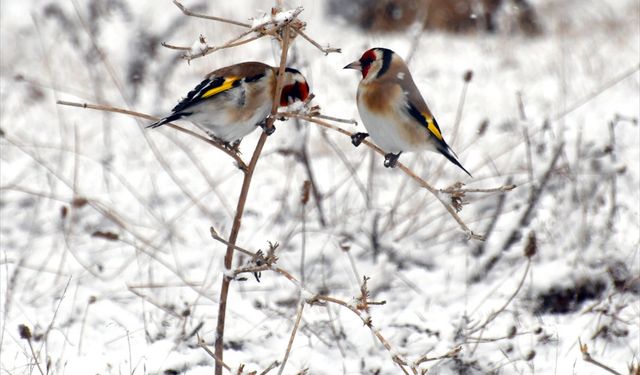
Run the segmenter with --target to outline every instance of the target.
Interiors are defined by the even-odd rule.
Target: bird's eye
[[[372,63],[373,63],[374,60],[369,58],[364,58],[360,60],[360,62],[363,67],[368,66]]]

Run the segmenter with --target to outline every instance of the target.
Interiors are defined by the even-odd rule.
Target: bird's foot
[[[225,142],[225,147],[231,151],[239,155],[240,154],[241,154],[239,147],[241,142],[241,139],[240,139],[231,143],[227,142]]]
[[[239,146],[240,146],[241,139],[236,140],[232,142],[225,141],[225,140],[213,134],[212,132],[206,131],[207,134],[212,140],[220,145],[226,149],[233,152],[237,154],[240,154]]]
[[[384,165],[387,168],[395,168],[397,164],[399,158],[402,152],[400,152],[396,154],[390,153],[385,154],[385,158]]]
[[[218,143],[224,147],[228,149],[229,149],[230,145],[229,142],[228,142],[217,136],[213,133],[209,131],[205,131],[207,134],[214,142]]]
[[[351,141],[354,146],[357,147],[361,144],[363,140],[369,136],[369,134],[367,133],[359,132],[351,135]]]
[[[274,125],[270,126],[272,127],[267,127],[267,119],[265,119],[258,123],[258,126],[262,128],[263,130],[267,135],[268,136],[272,135],[275,131],[276,129]]]

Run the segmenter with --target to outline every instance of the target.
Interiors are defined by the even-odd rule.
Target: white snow
[[[469,178],[436,153],[403,153],[400,160],[439,190],[461,180],[467,189],[497,187],[510,180],[519,187],[506,194],[500,215],[479,256],[479,242],[468,240],[437,199],[397,169],[384,169],[382,157],[362,146],[354,148],[348,137],[304,122],[279,122],[265,145],[248,196],[237,245],[252,251],[268,249],[268,241],[279,241],[277,264],[298,279],[295,283],[274,272],[263,272],[259,283],[249,274],[246,281],[232,281],[227,306],[224,361],[234,369],[260,372],[284,355],[300,300],[326,294],[356,306],[363,275],[369,277],[369,301],[387,301],[369,308],[374,326],[394,347],[391,355],[352,311],[336,304],[306,306],[284,374],[295,374],[306,368],[313,374],[358,373],[396,374],[400,371],[390,358],[395,353],[412,362],[426,354],[434,358],[462,345],[458,359],[422,363],[430,374],[474,373],[601,374],[603,370],[582,360],[577,338],[588,344],[591,356],[622,373],[640,357],[640,286],[632,284],[624,291],[615,288],[609,269],[622,263],[630,281],[640,275],[640,141],[639,6],[635,0],[563,2],[535,0],[545,32],[532,40],[516,34],[452,35],[434,31],[424,32],[409,65],[413,78],[437,119],[445,138],[474,178]],[[152,121],[56,104],[56,100],[107,104],[155,115],[165,114],[212,70],[243,61],[262,61],[276,66],[280,53],[267,38],[186,62],[179,59],[180,52],[162,48],[160,42],[175,43],[207,34],[216,46],[247,30],[243,27],[184,16],[170,1],[105,2],[96,20],[88,3],[61,1],[0,2],[0,101],[0,312],[0,368],[11,375],[39,373],[27,341],[18,336],[18,324],[29,325],[40,364],[51,361],[50,374],[165,374],[211,374],[215,363],[198,344],[194,329],[213,351],[221,279],[233,272],[224,270],[225,245],[210,238],[211,225],[225,238],[231,229],[243,175],[226,154],[169,127],[143,129]],[[300,4],[306,33],[321,44],[342,47],[342,53],[325,55],[300,37],[295,38],[288,62],[306,76],[324,115],[359,120],[355,100],[359,75],[340,69],[373,46],[387,47],[406,57],[412,47],[412,32],[385,35],[366,33],[326,15],[323,2],[290,2],[273,20],[283,23]],[[468,193],[461,217],[472,230],[483,234],[492,223],[501,195]],[[519,229],[523,239],[502,250],[529,205],[530,191],[541,184],[556,144],[565,146],[529,222]],[[183,2],[198,12],[238,20],[250,19],[265,2],[242,0],[198,9],[198,2]],[[298,155],[305,144],[327,224],[322,227],[313,194],[303,211],[299,196],[308,171]],[[509,300],[522,278],[526,262],[523,251],[529,231],[536,232],[537,251],[520,292],[485,329],[469,334]],[[458,131],[454,127],[465,71],[473,70]],[[253,132],[240,145],[243,160],[249,161],[260,131]],[[617,117],[613,154],[609,153],[609,123]],[[613,185],[618,208],[610,221]],[[526,119],[522,120],[516,93],[521,93]],[[365,131],[364,127],[338,123],[348,131]],[[492,256],[499,258],[490,271],[482,270]],[[236,252],[232,268],[248,260]],[[532,148],[528,150],[523,136],[526,130]],[[304,245],[304,283],[300,265]],[[272,21],[270,14],[251,23]],[[504,338],[515,326],[516,336]]]

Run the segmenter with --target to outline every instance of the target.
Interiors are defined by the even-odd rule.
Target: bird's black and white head
[[[383,76],[389,69],[393,61],[399,59],[399,58],[392,50],[384,48],[373,48],[364,52],[360,59],[353,62],[345,66],[344,69],[353,69],[361,71],[363,81],[368,81]]]
[[[304,76],[297,70],[293,68],[287,67],[284,75],[282,92],[280,102],[280,106],[286,106],[296,101],[305,101],[309,95],[309,86]]]

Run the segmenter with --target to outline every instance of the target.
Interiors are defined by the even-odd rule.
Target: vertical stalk
[[[260,137],[254,151],[244,176],[243,182],[232,227],[224,260],[224,264],[227,271],[232,268],[234,249],[241,226],[241,222],[250,186],[255,169],[262,150],[267,139],[267,135],[264,131]],[[218,315],[216,329],[215,348],[215,356],[221,360],[216,362],[215,369],[215,375],[222,375],[223,367],[222,361],[223,357],[224,332],[228,295],[231,279],[224,273],[222,281],[220,292]],[[289,43],[290,28],[288,24],[282,28],[283,33],[282,38],[282,49],[280,62],[272,106],[270,115],[267,119],[266,127],[271,128],[275,121],[283,84],[282,80],[285,72]]]

